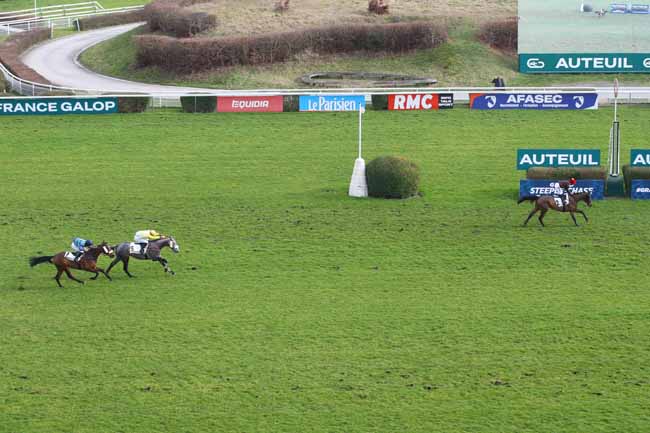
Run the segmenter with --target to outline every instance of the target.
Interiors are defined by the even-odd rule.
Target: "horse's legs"
[[[68,278],[81,284],[85,284],[85,282],[74,277],[68,269],[64,269],[65,272]]]
[[[122,260],[127,260],[128,262],[128,256],[125,258],[122,257],[116,254],[116,255],[115,259],[111,262],[109,266],[106,270],[106,274],[108,274],[115,265]]]
[[[135,277],[129,272],[128,267],[129,262],[129,258],[128,257],[123,260],[123,269],[126,274],[131,278]]]
[[[544,222],[543,224],[543,219],[545,215],[548,211],[548,209],[546,208],[542,208],[541,211],[540,215],[538,218],[539,221],[542,226],[545,227]]]
[[[166,273],[171,273],[171,275],[175,275],[175,272],[171,270],[171,269],[168,265],[168,261],[165,259],[161,257],[159,257],[156,259],[155,260],[160,262],[164,269]]]
[[[106,271],[105,271],[101,268],[96,268],[97,276],[100,273],[104,274],[109,281],[112,281],[112,278],[108,275]]]
[[[578,210],[575,211],[579,213],[584,217],[586,222],[588,222],[589,221],[587,216],[586,215],[583,210],[578,209]]]
[[[63,269],[57,267],[57,273],[55,277],[55,279],[57,283],[60,288],[63,288],[63,286],[60,281],[60,278],[63,272]]]
[[[95,276],[90,278],[92,280],[96,280],[98,278],[99,274],[99,272],[95,271],[94,270]]]
[[[577,220],[576,220],[574,212],[570,212],[571,217],[573,220],[576,226],[578,226]]]
[[[529,221],[533,216],[535,213],[539,211],[539,209],[536,205],[534,208],[529,214],[523,225],[526,226]]]

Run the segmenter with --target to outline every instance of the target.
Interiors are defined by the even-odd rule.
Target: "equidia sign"
[[[454,103],[453,94],[391,94],[388,98],[388,109],[397,111],[408,110],[434,110],[452,108]]]
[[[522,109],[542,110],[547,109],[582,110],[598,108],[598,97],[597,93],[470,93],[470,108],[474,109],[485,110]]]
[[[525,170],[531,167],[598,167],[600,164],[600,150],[578,150],[556,149],[518,149],[517,154],[517,170]]]
[[[217,99],[217,112],[283,112],[283,96],[219,96]]]
[[[650,200],[650,180],[632,180],[631,184],[631,188],[630,195],[632,199],[641,200]]]
[[[299,101],[299,108],[301,112],[326,111],[359,111],[361,107],[365,109],[366,104],[364,95],[315,95],[313,96],[300,96]]]
[[[531,195],[539,196],[546,195],[553,195],[555,189],[553,185],[561,180],[550,180],[522,179],[520,182],[519,198]],[[599,200],[604,199],[604,194],[605,184],[604,180],[578,180],[575,186],[570,188],[571,193],[574,194],[584,192],[590,192],[592,199]]]
[[[650,167],[650,150],[643,150],[635,149],[631,151],[631,157],[630,161],[632,166],[643,167]]]
[[[47,98],[25,99],[0,99],[0,115],[49,115],[54,114],[58,115],[65,114],[105,114],[116,113],[118,110],[118,102],[117,98],[107,97],[101,98]]]

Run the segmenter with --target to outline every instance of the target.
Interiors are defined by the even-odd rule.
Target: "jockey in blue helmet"
[[[87,240],[77,237],[73,239],[71,246],[72,249],[75,254],[75,261],[78,261],[81,256],[87,251],[87,249],[94,245],[91,240]]]

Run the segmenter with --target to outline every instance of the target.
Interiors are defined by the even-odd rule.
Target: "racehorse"
[[[579,201],[584,201],[590,208],[592,204],[591,196],[590,192],[584,192],[569,196],[569,203],[563,208],[561,203],[556,202],[555,198],[549,195],[539,196],[533,195],[529,196],[525,196],[518,200],[518,204],[519,204],[525,201],[530,201],[535,203],[535,207],[529,214],[523,225],[526,226],[529,221],[536,212],[541,212],[538,218],[541,225],[544,226],[543,219],[548,210],[551,209],[561,212],[569,212],[576,226],[578,226],[575,216],[575,213],[581,213],[588,223],[588,218],[584,212],[576,207]]]
[[[106,276],[110,280],[109,274],[102,269],[97,267],[97,261],[100,255],[104,254],[114,258],[114,250],[106,242],[102,242],[101,244],[91,247],[80,257],[78,261],[72,260],[65,257],[66,252],[61,252],[53,256],[30,257],[29,262],[31,267],[44,263],[51,263],[55,265],[57,269],[57,273],[55,279],[59,287],[63,287],[60,281],[60,277],[64,271],[68,278],[81,284],[85,284],[85,282],[74,277],[69,269],[76,269],[90,272],[96,275],[90,279],[96,280],[100,272]]]
[[[134,277],[128,270],[129,259],[132,257],[139,260],[148,260],[160,262],[166,273],[168,272],[175,276],[175,272],[171,270],[166,259],[161,256],[161,249],[168,247],[175,253],[179,253],[180,247],[173,237],[163,237],[161,239],[149,242],[145,254],[137,253],[131,253],[130,248],[130,242],[124,242],[114,247],[116,255],[115,258],[106,270],[107,275],[115,265],[122,260],[123,264],[123,268],[125,272],[129,277]]]

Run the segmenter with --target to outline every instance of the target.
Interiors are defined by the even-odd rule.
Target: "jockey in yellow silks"
[[[134,242],[141,245],[141,251],[143,255],[147,244],[151,241],[159,240],[164,237],[160,233],[155,230],[140,230],[135,233],[134,238]]]

